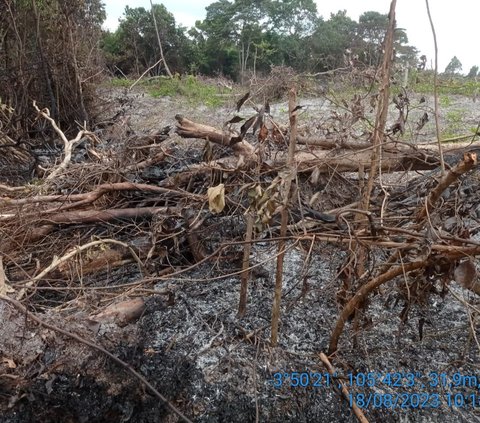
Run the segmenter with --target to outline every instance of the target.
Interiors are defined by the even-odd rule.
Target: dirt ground
[[[469,291],[451,284],[452,294],[443,292],[439,282],[432,281],[436,294],[429,296],[428,302],[410,305],[407,322],[402,322],[405,304],[398,288],[402,281],[387,284],[371,299],[356,337],[351,323],[347,323],[338,351],[332,359],[336,369],[335,377],[329,376],[318,355],[326,351],[339,311],[336,295],[339,285],[336,275],[346,256],[345,249],[321,242],[289,244],[284,267],[282,314],[278,347],[270,346],[270,327],[277,249],[276,244],[264,239],[254,245],[250,260],[255,267],[251,278],[246,316],[237,318],[240,285],[238,261],[228,260],[201,265],[192,272],[161,280],[150,287],[169,295],[145,295],[145,310],[137,322],[120,326],[114,322],[91,324],[88,304],[72,303],[70,309],[35,311],[43,319],[98,343],[138,371],[191,420],[197,422],[356,422],[351,406],[339,393],[338,382],[344,380],[354,400],[361,406],[369,422],[480,422],[480,384],[478,312],[480,300]],[[137,380],[106,356],[76,341],[37,325],[0,300],[0,423],[38,422],[176,422],[178,418]],[[219,128],[231,117],[235,101],[217,110],[195,106],[170,98],[153,99],[139,89],[127,95],[129,106],[126,111],[133,131],[146,133],[174,123],[176,113]],[[450,96],[449,111],[442,114],[442,124],[453,132],[459,129],[456,116],[461,115],[463,128],[478,126],[480,111],[472,99]],[[305,107],[299,121],[312,127],[321,122],[331,106],[327,99],[300,99]],[[131,268],[94,276],[128,284],[139,276]],[[192,155],[201,154],[204,142],[186,141],[173,134],[169,143],[190,147]],[[287,121],[287,103],[273,104],[271,114],[281,121]],[[416,141],[434,140],[433,116]],[[434,103],[429,97],[412,118],[412,122]],[[220,217],[211,217],[218,225],[218,239],[225,225]],[[111,98],[126,96],[120,89],[103,96]],[[239,222],[235,230],[244,231],[245,222]],[[419,96],[410,100],[420,106]],[[390,123],[397,118],[392,109]],[[406,179],[398,179],[398,185],[406,184]]]

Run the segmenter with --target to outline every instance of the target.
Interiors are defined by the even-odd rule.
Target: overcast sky
[[[429,0],[430,8],[436,29],[439,52],[439,71],[443,71],[453,56],[456,55],[463,65],[463,72],[467,73],[473,65],[480,65],[480,52],[478,48],[478,23],[480,15],[480,0],[457,0],[453,1],[439,0]],[[410,44],[418,48],[422,54],[426,54],[428,59],[428,66],[433,63],[434,54],[433,39],[427,14],[425,2],[420,0],[397,0],[396,14],[398,27],[406,29]],[[345,9],[350,17],[358,21],[358,17],[365,11],[376,11],[387,14],[390,6],[390,0],[316,0],[318,13],[326,19],[333,13]],[[167,9],[174,15],[177,22],[187,27],[194,26],[196,20],[202,20],[205,16],[205,7],[212,3],[212,0],[173,0],[157,1],[153,3],[163,3]],[[118,26],[118,19],[122,16],[125,6],[150,8],[150,0],[103,0],[106,6],[107,18],[104,27],[113,30]]]

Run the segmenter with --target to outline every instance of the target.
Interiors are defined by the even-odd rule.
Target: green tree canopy
[[[211,75],[222,74],[235,78],[242,78],[249,72],[268,72],[272,65],[287,65],[298,71],[323,71],[354,64],[376,66],[380,63],[383,42],[388,24],[388,16],[371,10],[361,15],[358,22],[348,17],[346,11],[338,11],[325,20],[318,15],[315,0],[217,0],[207,6],[205,20],[195,22],[195,27],[190,29],[187,36],[184,28],[177,27],[174,18],[163,5],[155,5],[154,9],[159,25],[167,62],[177,72],[192,71]],[[139,73],[158,59],[157,45],[153,23],[149,12],[142,8],[134,9],[127,7],[118,29],[114,34],[105,34],[103,45],[108,54],[107,59],[126,71]],[[418,51],[409,45],[405,30],[398,28],[395,34],[395,51],[400,62],[416,65]]]
[[[107,62],[112,67],[116,66],[126,74],[133,72],[139,74],[159,60],[160,54],[153,18],[151,11],[142,7],[134,8],[126,6],[118,28],[114,33],[105,33],[103,39],[103,48],[107,53]],[[153,8],[159,31],[160,37],[163,41],[163,48],[166,61],[173,70],[180,73],[187,71],[191,53],[191,44],[185,33],[185,28],[177,26],[173,15],[161,4],[154,4]],[[159,64],[153,72],[158,74],[163,67]]]
[[[473,78],[477,76],[478,75],[479,67],[476,65],[475,65],[471,67],[469,73],[467,75],[468,78]]]
[[[445,69],[445,73],[451,75],[453,75],[459,73],[462,69],[462,65],[458,58],[455,56],[454,56],[449,63]]]

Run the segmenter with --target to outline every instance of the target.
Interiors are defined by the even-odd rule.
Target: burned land
[[[479,282],[480,235],[478,66],[462,77],[460,61],[455,56],[442,74],[427,67],[430,59],[408,44],[406,31],[396,27],[394,0],[388,14],[366,11],[356,23],[341,11],[323,20],[312,1],[219,1],[206,7],[206,18],[187,31],[163,5],[151,3],[151,9],[127,7],[115,33],[102,30],[106,10],[100,0],[0,3],[0,361],[0,423],[40,422],[377,422],[478,421],[480,402]]]
[[[373,182],[368,211],[361,207],[369,177],[377,95],[332,94],[330,82],[320,81],[314,93],[290,91],[290,100],[265,103],[261,91],[242,101],[240,92],[226,96],[222,106],[214,108],[171,97],[152,98],[143,85],[130,90],[107,86],[98,90],[108,118],[92,132],[85,130],[72,145],[71,161],[63,168],[58,159],[67,147],[56,140],[50,148],[34,147],[44,175],[32,178],[30,156],[19,151],[3,157],[1,293],[11,300],[0,301],[1,339],[0,405],[2,422],[105,421],[145,422],[190,420],[202,422],[287,421],[356,421],[352,406],[355,402],[369,421],[478,421],[478,292],[476,274],[480,209],[475,134],[465,136],[465,129],[478,125],[477,103],[471,97],[451,95],[440,116],[442,128],[448,128],[456,112],[462,119],[448,136],[456,141],[444,144],[446,168],[442,175],[432,118],[421,126],[422,116],[433,113],[433,97],[400,89],[389,104],[381,162]],[[281,286],[277,337],[272,332],[272,306]],[[296,148],[289,157],[292,130],[296,131]],[[48,113],[39,109],[38,118],[48,120]]]

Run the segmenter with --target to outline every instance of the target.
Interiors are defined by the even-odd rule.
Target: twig
[[[244,251],[243,255],[242,268],[241,279],[240,296],[238,313],[238,317],[243,317],[246,311],[248,288],[248,283],[250,272],[250,256],[252,244],[252,238],[254,222],[254,217],[252,213],[248,212],[246,217],[247,221],[247,225],[245,239]]]
[[[42,326],[54,331],[62,334],[79,342],[89,346],[94,349],[106,355],[116,363],[123,368],[148,388],[153,394],[170,408],[179,418],[188,423],[193,423],[185,415],[172,404],[143,376],[135,370],[127,363],[117,357],[107,350],[95,343],[57,326],[46,322],[27,310],[21,303],[8,297],[0,295],[0,299],[10,304],[21,313]]]
[[[197,356],[198,356],[204,353],[212,347],[214,341],[222,334],[224,330],[224,326],[222,322],[221,324],[221,327],[218,333],[213,336],[207,344],[203,347],[202,347],[200,351],[198,351]]]
[[[151,10],[152,15],[154,23],[157,39],[160,51],[161,60],[159,61],[163,61],[165,66],[166,71],[169,77],[172,78],[172,74],[166,61],[164,56],[162,44],[160,36],[157,22],[155,14],[152,0],[150,0]]]
[[[146,70],[144,72],[129,88],[129,90],[133,89],[133,88],[143,77],[146,74],[153,68],[159,64],[163,59],[160,59],[153,65]]]
[[[256,368],[258,364],[258,357],[261,343],[259,338],[257,338],[257,347],[254,361],[252,365],[253,369],[253,382],[254,386],[255,404],[256,415],[255,419],[255,423],[259,422],[260,415],[260,411],[258,397],[257,376]]]
[[[440,126],[439,121],[439,111],[438,88],[438,48],[436,34],[434,24],[431,15],[429,5],[429,1],[425,0],[426,4],[427,12],[432,31],[433,38],[434,42],[435,58],[434,81],[434,110],[436,131],[437,141],[439,149],[440,162],[441,168],[442,176],[445,175],[445,164],[443,154],[443,150],[441,142]]]
[[[18,205],[31,204],[43,202],[69,202],[74,201],[69,206],[77,207],[92,203],[104,195],[111,192],[136,191],[169,195],[173,195],[188,198],[189,200],[202,202],[206,200],[206,196],[191,193],[178,189],[173,189],[146,184],[127,182],[120,182],[116,183],[107,183],[96,186],[93,191],[78,194],[56,195],[43,195],[16,199],[4,198],[0,198],[0,205]],[[65,206],[60,209],[65,209]],[[24,186],[22,189],[26,189]]]
[[[382,79],[372,140],[374,147],[371,152],[371,160],[368,178],[366,186],[362,191],[362,205],[360,208],[368,212],[370,207],[370,202],[376,176],[378,170],[382,165],[382,149],[385,136],[385,128],[388,115],[388,111],[390,92],[390,80],[393,58],[393,45],[395,26],[395,16],[396,0],[392,0],[390,7],[388,28],[385,36],[384,47],[384,53],[381,71]],[[368,263],[368,251],[363,245],[359,245],[355,248],[358,258],[355,268],[355,272],[358,279],[365,273],[366,269],[365,263]],[[360,220],[358,214],[356,220]],[[360,228],[364,226],[360,222]]]
[[[28,189],[24,186],[15,187],[11,187],[6,185],[0,184],[0,191],[14,192],[25,191]]]
[[[332,377],[336,375],[335,369],[330,362],[328,358],[324,353],[320,353],[320,359],[325,366],[327,370]],[[355,402],[352,403],[352,409],[359,422],[364,423],[368,423],[368,421],[361,409],[357,406]],[[341,386],[341,391],[345,399],[348,401],[350,396],[349,392],[343,381],[339,380],[340,388]]]
[[[427,211],[434,207],[436,203],[444,191],[463,174],[471,170],[477,163],[477,154],[472,152],[471,153],[467,152],[464,155],[464,159],[446,174],[444,173],[442,178],[434,189],[430,193],[425,202],[425,205],[419,211],[416,218],[416,222],[422,222],[427,215]]]
[[[372,151],[370,171],[366,189],[363,195],[363,209],[368,211],[371,194],[377,170],[380,164],[381,151],[383,140],[385,136],[385,129],[388,112],[388,104],[390,93],[390,79],[393,56],[393,41],[395,26],[395,14],[396,0],[392,0],[390,8],[388,29],[385,38],[385,50],[382,67],[382,85],[380,91],[378,106],[373,136],[373,144],[375,148]]]

